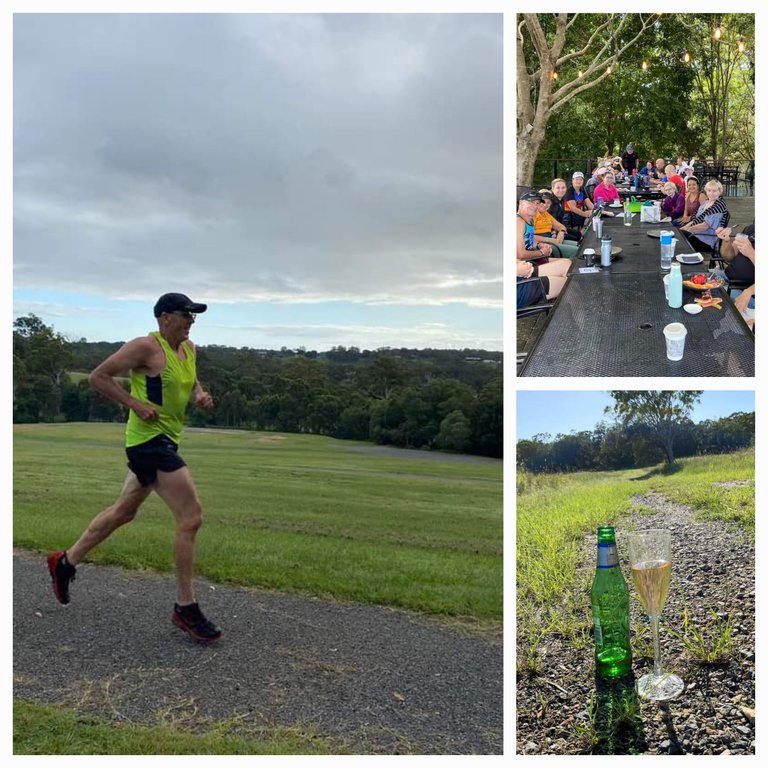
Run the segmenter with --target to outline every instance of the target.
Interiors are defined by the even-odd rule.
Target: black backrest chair
[[[543,313],[548,313],[554,305],[553,301],[546,299],[535,304],[520,308],[517,308],[517,319]],[[546,295],[543,285],[539,277],[532,277],[526,279],[517,281],[516,285],[521,285],[529,283],[538,282],[541,286],[543,295]]]

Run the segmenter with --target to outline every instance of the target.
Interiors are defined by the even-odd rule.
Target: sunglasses
[[[171,314],[179,316],[183,318],[188,321],[195,322],[196,318],[195,314],[186,311],[182,311],[174,311],[166,314]]]

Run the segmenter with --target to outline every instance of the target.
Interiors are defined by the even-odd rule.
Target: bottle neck
[[[609,568],[618,566],[618,561],[617,548],[615,543],[600,543],[598,546],[598,553],[597,568]]]

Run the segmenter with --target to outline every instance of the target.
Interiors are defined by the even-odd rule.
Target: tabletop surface
[[[603,235],[610,235],[613,247],[621,247],[622,252],[608,269],[613,273],[655,272],[660,276],[664,274],[660,267],[660,239],[649,235],[650,231],[667,229],[674,232],[676,244],[675,254],[687,254],[695,252],[683,234],[669,224],[639,224],[640,213],[634,214],[631,227],[624,226],[621,210],[617,208],[615,218],[603,217]],[[599,265],[601,244],[591,227],[585,233],[569,276],[579,276],[588,277],[592,275],[581,275],[577,270],[584,266],[583,253],[585,248],[595,249],[595,263]],[[685,274],[708,271],[709,255],[704,255],[704,259],[701,263],[691,265],[681,264],[681,271]]]
[[[584,275],[568,280],[536,344],[529,354],[520,376],[696,376],[701,377],[754,376],[754,337],[725,291],[721,288],[712,294],[723,297],[722,310],[710,306],[697,315],[690,315],[681,308],[671,309],[666,301],[660,272],[619,273],[607,270],[598,274]],[[684,357],[679,361],[667,360],[663,328],[671,322],[681,322],[687,329]],[[692,302],[694,294],[684,288],[683,303]]]

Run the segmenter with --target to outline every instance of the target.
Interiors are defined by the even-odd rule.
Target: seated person
[[[547,189],[540,192],[542,199],[534,216],[534,242],[541,243],[547,243],[553,246],[553,250],[556,255],[568,258],[574,258],[578,252],[579,244],[575,242],[566,240],[566,227],[554,218],[549,211],[552,204],[555,199],[555,195]]]
[[[564,199],[564,203],[566,211],[564,222],[566,226],[574,229],[583,230],[591,217],[594,206],[592,202],[589,198],[584,188],[584,173],[580,171],[575,171],[572,176],[572,181],[571,185],[566,192]]]
[[[639,170],[638,175],[643,176],[647,179],[649,178],[652,172],[654,165],[652,160],[648,160],[646,164]]]
[[[566,222],[566,212],[565,199],[567,188],[565,180],[558,177],[551,182],[551,206],[549,212],[557,221],[565,227],[566,231],[565,239],[569,241],[580,242],[583,233],[581,229],[572,227]],[[540,190],[545,191],[549,192],[550,190]]]
[[[744,290],[732,286],[730,294],[740,312],[744,315],[748,322],[754,320],[755,268],[755,251],[754,247],[755,239],[754,234],[755,228],[754,223],[744,228],[743,233],[746,237],[740,237],[730,240],[732,229],[728,227],[721,227],[716,230],[717,237],[721,240],[720,254],[726,264],[725,269],[725,277],[730,282],[736,281],[748,285]]]
[[[686,235],[694,248],[708,252],[713,251],[718,241],[716,230],[721,227],[727,212],[725,200],[721,197],[723,189],[722,185],[717,179],[711,179],[706,184],[704,190],[708,200],[701,204],[696,215],[680,227],[680,231]]]
[[[534,216],[538,208],[539,202],[543,199],[540,193],[530,192],[525,194],[520,198],[516,220],[517,226],[517,244],[516,256],[519,261],[528,261],[546,268],[541,274],[550,277],[554,276],[564,277],[570,268],[571,260],[563,258],[551,258],[553,251],[551,246],[547,243],[535,243],[534,226]],[[538,270],[534,275],[539,276]]]
[[[650,175],[652,185],[655,181],[657,185],[663,179],[664,175],[665,162],[663,158],[658,158],[655,163]]]
[[[686,223],[695,216],[701,206],[707,199],[706,195],[700,190],[698,178],[690,174],[686,179],[687,191],[685,199],[685,207],[683,215],[677,221],[673,220],[673,224],[679,227]]]
[[[675,172],[675,168],[672,164],[668,164],[665,169],[665,178],[664,176],[665,183],[669,181],[675,183],[678,188],[678,191],[682,193],[685,188],[685,182],[682,177]]]
[[[730,293],[734,300],[734,304],[743,316],[750,328],[754,328],[755,314],[754,296],[755,292],[755,285],[753,284],[742,291],[735,289]]]
[[[602,177],[602,182],[594,189],[594,198],[595,204],[599,204],[602,199],[604,205],[608,205],[613,202],[620,202],[620,198],[618,191],[614,185],[614,174],[610,171],[606,171]]]
[[[673,223],[682,216],[685,210],[685,197],[680,193],[676,184],[671,181],[667,181],[662,187],[665,197],[661,204],[661,208],[664,215],[670,217]]]
[[[682,155],[678,155],[677,162],[675,169],[676,173],[682,177],[686,176],[685,175],[685,171],[689,168],[693,171],[693,165],[688,163],[683,157]]]
[[[550,277],[538,273],[551,265],[542,265],[538,267],[529,262],[517,260],[517,308],[521,309],[541,302],[545,299],[553,299],[559,294],[565,283],[566,277],[554,275]],[[538,277],[540,281],[523,282],[532,277]]]
[[[607,169],[601,167],[597,167],[589,179],[585,182],[585,191],[591,202],[594,202],[594,190],[602,182],[602,178]]]

